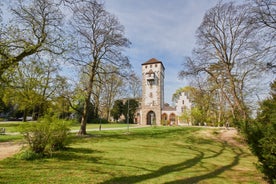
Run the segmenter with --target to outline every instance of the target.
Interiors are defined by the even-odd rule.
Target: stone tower
[[[162,110],[164,103],[164,71],[165,69],[162,62],[154,58],[153,58],[148,61],[142,64],[142,92],[141,117],[140,116],[142,125],[143,124],[154,125],[160,125],[161,123],[161,116]]]

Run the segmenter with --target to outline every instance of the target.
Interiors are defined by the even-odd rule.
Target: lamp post
[[[127,108],[127,129],[129,133],[129,98],[128,100],[127,103],[128,101]]]

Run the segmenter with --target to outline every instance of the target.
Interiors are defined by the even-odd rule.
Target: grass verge
[[[264,183],[262,176],[255,168],[253,163],[257,161],[245,145],[234,146],[218,139],[217,134],[213,134],[214,129],[208,129],[185,127],[148,127],[150,128],[132,129],[129,133],[124,130],[94,132],[90,136],[80,137],[73,135],[71,137],[72,144],[65,151],[56,152],[49,158],[40,159],[32,161],[27,161],[11,158],[0,161],[0,183],[101,183],[105,184],[112,183],[186,183],[248,183]],[[211,135],[215,137],[214,139],[206,135]]]

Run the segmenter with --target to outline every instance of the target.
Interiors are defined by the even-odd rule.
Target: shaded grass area
[[[33,161],[25,161],[11,158],[0,161],[0,183],[102,183],[106,184],[111,183],[220,183],[266,183],[261,179],[262,175],[257,172],[253,164],[258,160],[251,154],[246,146],[238,147],[231,146],[226,142],[222,142],[205,137],[203,133],[210,134],[215,130],[186,127],[151,127],[141,129],[132,129],[129,134],[122,130],[102,132],[98,132],[85,137],[77,137],[72,135],[71,139],[72,143],[66,150],[54,153],[51,158],[47,158]]]

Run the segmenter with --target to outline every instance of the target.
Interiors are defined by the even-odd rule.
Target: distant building
[[[148,61],[142,64],[142,98],[140,101],[140,107],[135,115],[135,122],[139,124],[148,125],[171,125],[175,124],[177,125],[183,123],[191,123],[186,121],[182,121],[180,117],[184,114],[182,113],[186,113],[189,115],[192,105],[187,95],[183,92],[179,97],[174,107],[169,106],[169,104],[164,103],[164,88],[165,68],[162,62],[154,58],[153,58]]]

